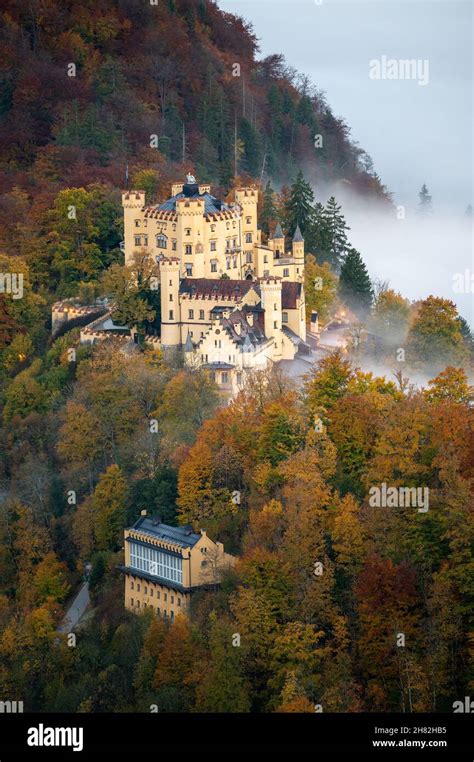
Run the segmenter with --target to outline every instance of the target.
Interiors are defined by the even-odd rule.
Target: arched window
[[[161,233],[156,235],[156,244],[157,248],[166,249],[167,247],[167,237],[163,234]]]

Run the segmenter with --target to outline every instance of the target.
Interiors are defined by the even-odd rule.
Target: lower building
[[[203,529],[197,534],[191,526],[173,527],[163,523],[157,518],[142,515],[132,527],[125,530],[125,563],[120,568],[125,577],[125,608],[138,613],[150,607],[156,614],[172,621],[179,614],[187,614],[192,594],[196,591],[219,583],[223,570],[235,564],[235,557],[225,553],[222,543],[212,541]]]

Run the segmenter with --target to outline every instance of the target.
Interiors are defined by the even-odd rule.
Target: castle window
[[[153,588],[150,588],[150,596],[152,597],[154,596],[154,592]]]
[[[167,602],[167,593],[165,593],[164,596],[164,601]]]
[[[236,222],[234,220],[232,224],[233,228],[237,227],[236,226]]]
[[[143,240],[143,244],[144,246],[148,246],[148,236],[144,236]]]
[[[172,286],[173,285],[173,281],[171,280],[169,280],[169,286]]]
[[[191,234],[191,230],[190,228],[186,228],[185,230],[185,234],[186,236],[190,236]]]
[[[298,275],[300,271],[298,267],[297,270]]]
[[[178,583],[182,583],[182,558],[169,552],[132,541],[130,543],[130,563],[131,567],[140,571]],[[165,600],[167,599],[165,593]]]
[[[288,277],[289,275],[289,268],[284,268],[283,271],[283,277]]]
[[[226,224],[226,229],[229,230],[230,228],[230,224],[228,221]]]
[[[148,591],[147,587],[145,585],[144,590],[144,594],[147,595]]]
[[[218,243],[214,240],[211,240],[210,245],[210,250],[212,251],[216,251],[216,243]]]
[[[231,260],[229,256],[227,259],[226,257],[226,265],[227,269],[230,269],[231,267]]]
[[[192,253],[192,245],[190,244],[186,244],[185,247],[185,254],[187,255],[191,255]]]
[[[204,310],[200,310],[199,313],[199,318],[200,320],[204,320],[205,316]]]
[[[134,598],[130,598],[131,607],[132,606],[134,606]]]
[[[228,382],[228,373],[226,372],[222,372],[221,377],[222,384],[227,384]]]
[[[194,310],[192,309],[190,309],[188,313],[188,319],[193,320],[194,318]]]
[[[215,232],[215,228],[216,228],[215,224],[212,224],[211,227],[211,232]]]
[[[174,612],[172,611],[171,610],[170,615],[171,620],[174,620]]]
[[[211,272],[217,272],[217,260],[212,260],[211,263]]]
[[[268,257],[266,254],[264,257],[264,263],[268,263]]]
[[[234,258],[233,261],[233,268],[236,268],[237,266],[237,258]]]
[[[141,223],[140,219],[135,219],[135,227],[139,227],[140,225],[140,221]]]
[[[252,254],[251,252],[247,252],[246,255],[246,262],[248,263],[252,263]]]
[[[156,236],[156,246],[159,248],[166,249],[167,247],[167,237],[163,234],[161,233]]]
[[[278,324],[277,321],[274,321],[274,328],[276,329],[278,328]]]
[[[140,600],[137,600],[136,604],[137,608],[140,608]]]
[[[175,251],[177,250],[177,243],[176,239],[172,239],[172,250]]]
[[[288,323],[288,314],[287,312],[283,312],[282,315],[282,323]]]
[[[140,246],[141,244],[141,237],[139,236],[134,236],[135,246]]]
[[[141,587],[139,583],[137,585],[137,591],[140,592],[140,589]]]
[[[171,596],[171,604],[174,604],[174,596]]]
[[[177,601],[177,606],[181,606],[181,600],[178,596]]]
[[[148,221],[146,218],[143,223],[145,228],[146,226],[147,228]]]
[[[252,241],[252,233],[246,233],[245,235],[245,239],[246,243],[251,243]]]
[[[277,305],[278,304],[274,303],[274,311],[278,310],[277,309]]]
[[[158,589],[157,594],[157,599],[160,599],[161,595],[160,591]]]
[[[130,587],[133,591],[134,587],[134,583],[133,580],[131,581],[130,582]]]
[[[169,320],[173,320],[174,319],[174,315],[173,310],[170,310],[169,313]]]
[[[192,277],[193,271],[193,265],[189,263],[186,263],[185,268],[186,266],[186,274],[188,277]]]
[[[173,294],[169,294],[169,302],[173,302]]]

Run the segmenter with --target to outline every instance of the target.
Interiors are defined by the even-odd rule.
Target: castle
[[[161,289],[161,345],[164,349],[183,348],[187,365],[201,366],[209,370],[222,391],[236,393],[244,383],[245,372],[283,360],[293,360],[298,353],[307,354],[304,285],[304,240],[297,227],[289,252],[285,250],[285,239],[280,224],[266,244],[262,244],[262,235],[257,225],[258,189],[248,187],[235,189],[235,203],[224,203],[211,194],[209,185],[198,184],[192,175],[188,175],[186,183],[173,184],[170,198],[158,205],[146,206],[144,192],[131,190],[123,193],[125,263],[130,265],[136,252],[145,252],[159,264]]]

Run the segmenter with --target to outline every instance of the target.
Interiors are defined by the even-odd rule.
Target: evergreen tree
[[[418,213],[423,216],[428,216],[432,214],[432,196],[430,195],[426,184],[423,184],[421,189],[418,195],[419,197]]]
[[[372,303],[373,293],[371,281],[366,267],[358,251],[352,248],[348,252],[341,269],[339,283],[339,296],[350,309],[356,314],[363,316],[368,312]]]
[[[306,240],[308,234],[314,225],[314,195],[311,186],[304,178],[303,174],[300,170],[290,189],[289,196],[285,208],[285,226],[290,237],[292,237],[298,224],[301,231]]]
[[[328,201],[325,208],[315,210],[318,216],[319,234],[319,240],[322,245],[320,251],[320,258],[323,262],[328,261],[336,271],[339,270],[342,261],[348,250],[348,242],[346,231],[350,229],[346,224],[345,219],[341,211],[341,206],[337,204],[336,200],[333,195]]]
[[[268,181],[263,194],[263,204],[260,219],[261,228],[268,236],[270,233],[270,229],[273,229],[275,223],[278,218],[278,214],[274,198],[274,192],[269,180]]]

